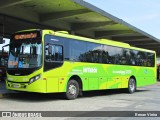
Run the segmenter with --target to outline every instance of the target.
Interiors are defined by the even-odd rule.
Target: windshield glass
[[[10,46],[10,52],[8,62],[8,68],[31,68],[40,67],[42,62],[42,43],[40,42],[25,42],[27,43],[23,42],[25,43],[11,43]]]

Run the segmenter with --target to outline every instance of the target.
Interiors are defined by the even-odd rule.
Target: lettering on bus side
[[[115,70],[111,72],[114,74],[121,74],[122,75],[131,74],[133,72],[130,70]]]
[[[98,72],[97,68],[84,67],[83,70],[84,73],[97,73]]]

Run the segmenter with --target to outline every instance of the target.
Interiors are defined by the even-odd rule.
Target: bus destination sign
[[[37,33],[26,33],[22,34],[18,34],[14,35],[14,39],[17,40],[28,39],[37,38],[38,34],[37,36]]]

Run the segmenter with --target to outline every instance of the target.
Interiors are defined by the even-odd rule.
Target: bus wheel
[[[67,88],[67,90],[65,94],[66,99],[71,100],[77,98],[77,97],[79,94],[79,86],[78,82],[74,80],[70,80],[68,83]]]
[[[130,78],[128,83],[128,87],[127,92],[131,94],[135,92],[136,90],[136,82],[134,78]]]

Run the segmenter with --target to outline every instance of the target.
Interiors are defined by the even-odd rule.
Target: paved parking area
[[[126,93],[122,90],[111,90],[103,91],[85,92],[83,97],[80,97],[75,100],[66,100],[61,97],[61,94],[47,94],[27,93],[8,93],[11,95],[4,96],[6,97],[0,99],[0,111],[159,111],[160,109],[160,82],[157,82],[157,84],[139,88],[136,90],[138,91],[133,94],[128,94]],[[117,118],[109,118],[112,119],[124,119],[120,117],[121,118],[115,117]],[[67,117],[63,118],[63,119],[72,119],[74,120],[75,118],[66,118]],[[106,118],[99,118],[92,118],[95,119],[107,119]],[[83,116],[83,119],[91,119],[90,117],[84,118]],[[154,118],[148,118],[146,118],[149,119],[149,120]],[[78,120],[82,118],[76,118]],[[62,119],[62,118],[55,118],[58,119]],[[144,118],[139,118],[142,119]]]
[[[10,91],[6,90],[5,85],[4,79],[3,81],[0,81],[0,94],[7,93]]]

